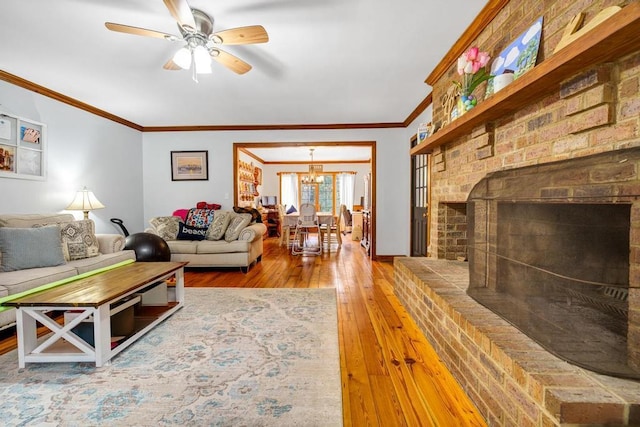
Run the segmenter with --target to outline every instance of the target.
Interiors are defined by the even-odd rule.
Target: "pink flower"
[[[468,61],[476,61],[477,58],[479,53],[479,48],[477,47],[473,47],[465,54],[466,56]]]
[[[471,94],[477,85],[491,77],[487,72],[485,68],[491,58],[487,52],[481,52],[478,47],[474,46],[458,58],[457,65],[457,71],[459,75],[463,76],[462,83],[458,82],[454,82],[461,88],[462,95],[467,95]]]

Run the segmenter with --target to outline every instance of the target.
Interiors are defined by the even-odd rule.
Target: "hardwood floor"
[[[336,288],[337,295],[344,420],[344,426],[459,426],[464,425],[485,426],[484,420],[443,365],[420,331],[393,294],[393,266],[390,262],[371,262],[357,243],[347,238],[340,249],[315,257],[292,256],[286,248],[278,246],[277,238],[266,238],[263,260],[244,274],[234,269],[188,269],[185,274],[185,286],[196,287],[316,288],[323,287]],[[15,339],[8,338],[0,342],[0,353],[15,346]]]

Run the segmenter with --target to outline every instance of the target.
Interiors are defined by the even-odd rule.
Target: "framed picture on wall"
[[[36,180],[46,180],[46,125],[7,113],[0,112],[0,177]]]
[[[183,181],[204,180],[208,180],[208,151],[171,151],[171,163],[172,181]]]

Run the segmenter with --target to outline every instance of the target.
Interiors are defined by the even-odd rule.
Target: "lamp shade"
[[[88,213],[92,210],[105,208],[105,206],[98,200],[94,194],[85,187],[83,189],[77,192],[71,204],[66,207],[66,210],[78,210],[84,212],[84,218],[88,220]]]

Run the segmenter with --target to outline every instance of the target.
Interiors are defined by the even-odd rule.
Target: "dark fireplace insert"
[[[468,251],[470,278],[469,295],[510,322],[555,355],[571,363],[603,374],[640,380],[640,264],[640,206],[637,202],[640,191],[640,147],[575,159],[492,173],[474,187],[467,202]]]

